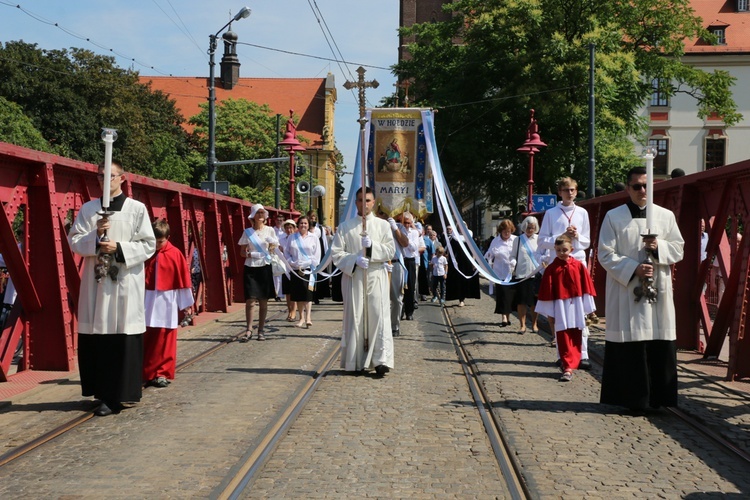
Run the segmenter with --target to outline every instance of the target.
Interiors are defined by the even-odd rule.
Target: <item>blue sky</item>
[[[328,42],[351,64],[342,64],[243,45],[237,47],[242,77],[323,78],[329,72],[334,73],[338,94],[335,116],[336,139],[349,171],[353,168],[358,134],[358,105],[356,93],[342,88],[346,80],[357,80],[356,69],[361,63],[367,70],[366,79],[379,81],[379,88],[367,90],[368,106],[376,106],[381,98],[394,92],[395,78],[387,68],[396,63],[398,54],[398,1],[366,0],[134,0],[127,2],[108,2],[85,0],[0,0],[0,41],[21,40],[48,49],[78,47],[114,56],[119,67],[132,67],[143,75],[208,76],[208,39],[245,5],[253,11],[250,17],[233,23],[232,29],[238,36],[238,41],[276,49],[341,60],[339,55],[334,56]],[[321,25],[333,35],[326,41]],[[216,59],[218,63],[222,49],[220,42]]]

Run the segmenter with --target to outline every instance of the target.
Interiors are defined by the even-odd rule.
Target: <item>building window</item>
[[[740,12],[745,12],[749,10],[750,10],[750,5],[749,7],[750,1],[748,0],[737,0],[737,11]]]
[[[725,45],[726,43],[725,31],[725,27],[711,27],[710,29],[711,33],[715,35],[717,38],[717,44],[721,45]]]
[[[667,175],[668,170],[669,148],[669,143],[668,139],[650,139],[648,145],[657,148],[657,154],[654,160],[653,166],[655,175]]]
[[[707,170],[725,165],[726,138],[721,138],[717,139],[707,138],[705,142],[705,169]]]
[[[666,83],[663,79],[657,78],[652,80],[652,93],[650,102],[650,106],[669,106],[669,101],[668,96],[666,92]]]

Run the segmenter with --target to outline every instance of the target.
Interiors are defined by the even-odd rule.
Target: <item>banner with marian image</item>
[[[368,110],[366,135],[368,144],[367,165],[369,183],[375,194],[378,210],[390,216],[395,216],[408,210],[420,220],[433,211],[432,194],[432,169],[426,164],[427,158],[421,110],[417,108],[381,108]]]

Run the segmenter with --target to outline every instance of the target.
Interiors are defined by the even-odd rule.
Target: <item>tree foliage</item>
[[[215,143],[216,158],[220,161],[235,161],[276,157],[277,133],[276,115],[266,104],[262,105],[243,99],[226,99],[216,104]],[[230,195],[266,205],[273,205],[275,194],[275,168],[281,168],[281,192],[286,193],[289,179],[287,163],[256,163],[237,166],[220,166],[216,168],[216,178],[230,182]],[[196,126],[190,139],[193,148],[203,154],[203,172],[205,178],[208,143],[208,104],[201,104],[202,112],[189,119],[189,123]]]
[[[696,97],[699,117],[718,112],[729,126],[740,119],[729,89],[735,80],[723,70],[708,73],[681,63],[685,39],[712,39],[691,10],[689,0],[642,0],[599,2],[577,0],[457,0],[443,6],[452,13],[451,21],[416,25],[402,31],[406,35],[414,35],[417,41],[409,46],[411,57],[395,66],[400,80],[414,79],[409,92],[419,105],[436,107],[436,132],[445,174],[459,198],[485,196],[489,201],[515,207],[524,195],[528,177],[529,157],[517,150],[525,141],[530,109],[535,108],[542,138],[548,145],[535,156],[535,192],[554,192],[554,180],[562,175],[573,175],[585,189],[588,169],[588,95],[589,43],[596,46],[596,159],[597,183],[609,190],[627,168],[640,161],[634,154],[630,137],[644,137],[645,123],[637,113],[651,93],[651,79],[663,78],[675,83],[670,92],[687,92]]]
[[[51,148],[30,120],[23,112],[22,108],[18,105],[0,96],[0,141],[9,143],[41,151],[51,152]]]
[[[83,49],[42,50],[35,45],[13,40],[0,47],[0,96],[19,105],[45,139],[58,154],[76,159],[97,163],[102,160],[103,144],[100,138],[101,127],[117,128],[118,138],[114,145],[114,154],[129,170],[155,177],[166,174],[170,180],[190,178],[187,161],[187,137],[181,126],[183,120],[172,101],[161,92],[154,92],[146,85],[140,84],[137,72],[118,68],[111,57],[100,56]]]

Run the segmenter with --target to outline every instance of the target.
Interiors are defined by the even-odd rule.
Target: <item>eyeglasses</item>
[[[118,177],[122,175],[123,174],[110,174],[110,179],[113,180]],[[104,178],[104,174],[97,174],[97,178],[101,180],[105,179]]]
[[[635,184],[630,185],[630,188],[635,191],[646,190],[647,186],[648,185],[644,184],[637,183]]]

